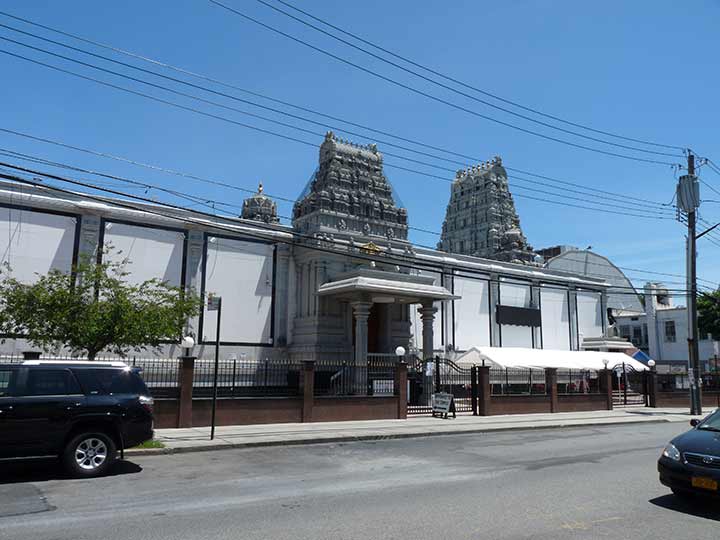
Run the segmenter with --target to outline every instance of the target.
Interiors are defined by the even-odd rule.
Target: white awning
[[[506,347],[474,347],[455,358],[455,363],[465,366],[478,365],[495,366],[505,368],[548,368],[588,370],[600,370],[606,367],[605,361],[607,361],[607,369],[613,369],[623,364],[636,371],[643,371],[649,369],[644,364],[623,353],[592,351],[576,351]]]

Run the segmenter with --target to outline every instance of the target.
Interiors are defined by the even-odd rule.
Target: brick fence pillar
[[[601,388],[605,391],[606,395],[606,410],[613,410],[613,388],[612,384],[613,370],[604,369],[599,371],[599,381]]]
[[[478,411],[480,416],[486,416],[490,415],[491,396],[490,373],[490,368],[487,366],[481,366],[477,368],[478,372]]]
[[[471,379],[471,407],[474,416],[478,415],[478,394],[479,390],[478,385],[478,370],[477,366],[472,366],[470,371]]]
[[[303,397],[302,422],[312,422],[312,414],[314,403],[314,361],[303,361],[303,376],[302,381]]]
[[[654,367],[648,372],[646,372],[647,390],[648,401],[647,403],[649,407],[656,408],[657,406],[657,373]]]
[[[555,413],[559,411],[558,398],[557,375],[557,368],[545,368],[545,381],[547,394],[550,398],[550,412]]]
[[[397,407],[397,419],[407,419],[407,404],[408,400],[407,395],[407,365],[404,361],[400,361],[396,366],[394,385],[394,393],[398,400]]]
[[[192,356],[179,356],[180,363],[179,380],[179,396],[177,426],[179,428],[186,428],[193,427],[192,420],[193,381],[194,371],[194,364],[196,357]]]

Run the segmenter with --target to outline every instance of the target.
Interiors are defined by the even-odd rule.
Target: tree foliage
[[[704,293],[698,297],[697,305],[698,309],[698,326],[700,335],[712,335],[713,339],[720,339],[720,289],[709,293]]]
[[[166,340],[179,341],[183,327],[188,318],[197,314],[202,300],[192,291],[186,291],[156,279],[133,285],[128,280],[127,259],[121,262],[97,262],[85,257],[72,270],[71,275],[55,269],[39,277],[35,283],[25,284],[14,278],[9,267],[0,272],[0,330],[5,334],[23,336],[33,345],[47,351],[57,351],[62,348],[70,349],[74,354],[85,354],[92,360],[100,351],[109,351],[124,356],[132,349],[144,350],[157,348]],[[113,251],[112,247],[106,247],[106,254]]]

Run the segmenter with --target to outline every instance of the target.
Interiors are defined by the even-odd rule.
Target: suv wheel
[[[79,434],[72,439],[66,447],[62,458],[65,467],[73,476],[86,477],[103,476],[116,458],[116,446],[112,439],[105,434],[88,432]]]

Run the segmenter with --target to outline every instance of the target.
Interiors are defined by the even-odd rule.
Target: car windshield
[[[720,431],[720,409],[718,409],[701,422],[698,426],[698,429],[716,431]]]

